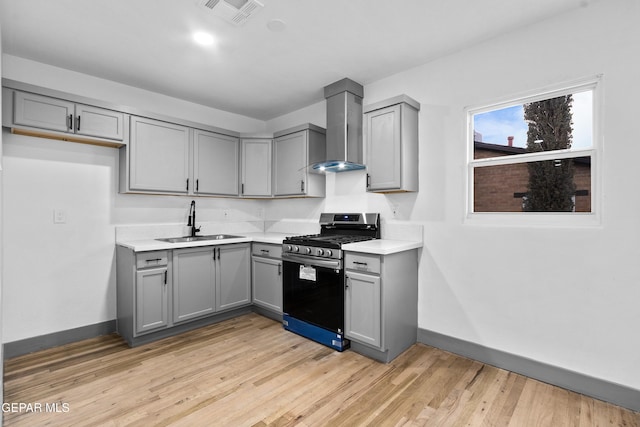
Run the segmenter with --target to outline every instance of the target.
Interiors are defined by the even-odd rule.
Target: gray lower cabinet
[[[377,347],[381,347],[381,280],[379,275],[367,274],[360,273],[350,270],[347,274],[346,293],[345,298],[347,309],[345,312],[345,334],[348,338]]]
[[[178,323],[214,313],[216,309],[216,293],[215,264],[216,248],[206,247],[202,248],[190,248],[173,250],[173,322]]]
[[[217,279],[217,300],[216,308],[218,311],[231,309],[251,304],[251,295],[250,248],[250,244],[235,244],[218,246],[218,252],[216,261]]]
[[[416,249],[387,255],[380,255],[346,252],[345,257],[345,336],[351,340],[351,348],[355,351],[386,363],[392,360],[417,341],[418,258]]]
[[[262,244],[254,243],[252,254],[252,285],[253,303],[258,306],[267,309],[277,315],[282,315],[282,309],[283,297],[282,276],[281,245],[269,244]]]
[[[171,284],[171,266],[170,251],[154,251],[137,253],[126,247],[116,246],[117,266],[117,332],[131,345],[136,337],[168,328],[172,324],[170,314]]]
[[[205,316],[217,312],[251,304],[250,287],[250,253],[249,244],[232,244],[215,246],[179,249],[173,250],[173,321],[177,323]]]
[[[157,268],[139,270],[136,275],[136,332],[141,333],[167,327],[169,324],[168,309],[168,291],[167,287],[168,275],[168,271],[166,266]]]
[[[125,246],[116,246],[117,268],[117,331],[131,346],[178,333],[195,327],[231,316],[237,308],[247,307],[251,304],[250,243],[233,244],[136,253]]]

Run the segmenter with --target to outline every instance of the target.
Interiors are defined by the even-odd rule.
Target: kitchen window
[[[534,222],[572,224],[597,221],[599,216],[598,151],[597,101],[601,85],[599,77],[571,85],[552,89],[490,105],[467,109],[468,131],[468,183],[467,220],[484,222],[489,218],[499,218],[500,223],[512,221],[518,224],[530,224]]]

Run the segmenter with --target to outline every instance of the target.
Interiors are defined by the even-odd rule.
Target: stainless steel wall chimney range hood
[[[314,164],[312,169],[328,172],[337,172],[364,169],[363,159],[362,120],[363,111],[362,100],[364,92],[363,86],[346,78],[324,87],[327,109],[326,144],[326,157],[324,162]]]

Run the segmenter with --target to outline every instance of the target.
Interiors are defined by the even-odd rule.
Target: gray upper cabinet
[[[35,128],[91,137],[122,141],[124,137],[124,114],[116,111],[75,103],[68,101],[26,92],[14,91],[14,113],[13,124]]]
[[[272,139],[256,139],[250,138],[241,140],[241,195],[244,197],[271,197],[272,193],[271,188],[271,178],[272,172],[271,168],[272,150]]]
[[[274,141],[273,166],[274,196],[292,196],[325,197],[325,175],[312,173],[310,166],[318,162],[323,161],[326,154],[326,143],[325,130],[314,125],[309,124],[276,133]]]
[[[106,109],[80,104],[76,104],[75,108],[76,116],[76,122],[75,124],[76,134],[104,138],[108,138],[118,140],[122,140],[124,136],[124,114]]]
[[[194,194],[233,196],[237,196],[239,192],[239,139],[234,137],[214,133],[200,130],[194,130]]]
[[[418,191],[418,112],[420,107],[419,103],[405,95],[394,98],[365,107],[365,137],[367,176],[367,191],[388,193]]]
[[[130,142],[128,149],[129,162],[128,169],[130,190],[139,191],[187,194],[193,183],[189,181],[190,149],[190,128],[170,123],[139,117],[132,116]],[[121,186],[124,181],[121,176]],[[121,163],[121,174],[123,169]]]

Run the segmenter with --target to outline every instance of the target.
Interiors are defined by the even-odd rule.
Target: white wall
[[[5,54],[2,66],[2,77],[91,98],[118,105],[137,108],[144,111],[192,121],[231,130],[250,133],[263,131],[266,124],[262,121],[181,100],[160,94],[60,68]]]
[[[420,101],[420,193],[382,196],[364,194],[364,172],[352,172],[328,176],[328,195],[321,210],[361,209],[382,212],[384,218],[390,218],[390,205],[399,205],[398,217],[423,224],[425,230],[419,277],[419,327],[599,378],[640,389],[640,341],[636,339],[640,316],[640,270],[636,267],[640,254],[638,242],[640,201],[635,188],[640,179],[640,144],[637,137],[640,62],[636,60],[640,39],[640,3],[634,0],[593,1],[588,7],[526,28],[365,86],[364,105],[404,93]],[[465,225],[466,175],[465,107],[484,104],[506,97],[600,73],[604,74],[602,190],[603,207],[601,227],[515,227]],[[317,121],[318,109],[311,109],[306,116],[288,115],[298,121]],[[286,215],[285,208],[272,204],[266,214],[273,216]],[[316,208],[311,201],[299,201],[301,206]],[[286,117],[278,119],[278,124],[286,123]]]
[[[186,223],[191,198],[175,196],[118,195],[118,149],[101,147],[14,135],[3,129],[4,155],[3,205],[2,214],[4,221],[2,244],[4,248],[3,342],[10,342],[111,320],[116,317],[115,272],[115,226],[129,224]],[[8,78],[101,100],[238,131],[263,131],[263,122],[205,107],[85,75],[10,56],[3,55],[2,77]],[[261,201],[204,198],[197,198],[198,222],[262,220]],[[53,209],[65,210],[66,224],[53,224]]]

